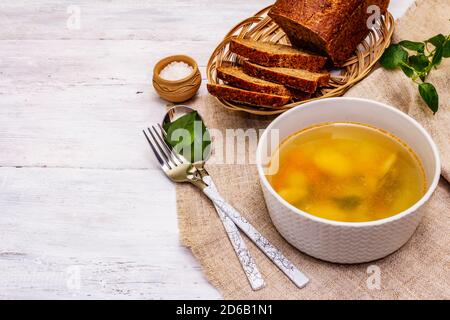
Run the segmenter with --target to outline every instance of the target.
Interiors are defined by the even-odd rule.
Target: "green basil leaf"
[[[209,149],[206,149],[210,146],[211,142],[209,134],[205,125],[201,120],[199,115],[194,124],[193,131],[194,140],[193,141],[192,148],[191,161],[196,162],[204,160],[207,155],[209,155]]]
[[[197,115],[196,111],[187,114],[181,117],[180,117],[174,121],[169,123],[165,123],[163,126],[166,133],[169,133],[169,130],[173,131],[176,129],[180,128],[184,128],[186,127],[188,123],[193,122]]]
[[[420,72],[424,71],[428,66],[430,62],[429,61],[427,57],[424,55],[420,54],[418,55],[414,55],[409,57],[409,65],[417,71]]]
[[[189,125],[185,126],[187,127],[171,127],[167,133],[166,140],[166,142],[178,151],[183,150],[181,149],[186,148],[192,144],[193,142],[194,137],[191,131],[191,129]]]
[[[431,110],[432,110],[434,114],[438,111],[439,105],[439,97],[437,91],[434,86],[430,83],[421,83],[419,86],[419,92],[421,96]]]
[[[202,159],[200,160],[206,160],[206,159],[211,153],[211,148],[212,146],[211,141],[211,137],[208,130],[204,127],[203,137],[202,144]]]
[[[422,42],[417,42],[406,40],[404,40],[400,42],[398,44],[407,49],[421,53],[423,53],[425,48],[425,44]]]
[[[164,125],[164,128],[167,134],[165,139],[168,144],[174,148],[175,152],[181,153],[188,159],[190,158],[192,153],[190,149],[192,144],[194,140],[193,127],[194,122],[197,117],[197,112],[191,112],[181,117],[170,123]]]
[[[427,40],[426,42],[428,42],[432,44],[436,47],[442,46],[442,45],[446,39],[444,35],[440,34],[437,35]]]
[[[433,66],[437,66],[441,63],[443,56],[443,51],[444,47],[442,46],[437,47],[437,48],[432,60],[432,64]]]
[[[165,123],[163,127],[167,134],[166,141],[176,152],[181,154],[192,162],[195,162],[205,160],[204,156],[208,155],[211,147],[211,139],[205,125],[196,111],[194,111],[183,116],[170,123]]]
[[[400,65],[401,70],[405,73],[405,75],[409,77],[410,78],[414,75],[415,71],[412,67],[407,64],[402,62]]]
[[[443,57],[445,58],[449,58],[450,56],[450,39],[447,39],[443,46]]]
[[[398,67],[399,66],[401,62],[407,62],[408,56],[408,55],[407,51],[402,48],[399,44],[394,44],[389,47],[386,50],[383,54],[380,60],[380,64],[385,68],[388,69],[394,69]]]

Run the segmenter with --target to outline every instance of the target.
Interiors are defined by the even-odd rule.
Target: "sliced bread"
[[[282,85],[264,80],[260,79],[250,76],[244,72],[242,68],[237,66],[224,66],[217,68],[217,74],[218,78],[224,81],[231,86],[237,87],[242,89],[264,93],[282,96],[295,96],[289,89]]]
[[[291,46],[251,40],[245,39],[233,39],[230,43],[230,51],[250,60],[251,62],[268,67],[281,67],[299,69],[304,69],[312,71],[318,71],[324,68],[327,58],[324,56],[318,55],[308,51],[297,49]]]
[[[282,96],[250,91],[237,88],[226,85],[214,84],[207,84],[207,88],[210,94],[216,97],[226,100],[230,100],[235,102],[247,104],[255,106],[278,107],[285,105],[291,101],[291,96]]]
[[[286,87],[283,85],[253,77],[250,76],[243,71],[242,67],[238,66],[222,66],[217,69],[217,76],[229,85],[232,86],[251,91],[283,96],[291,96],[294,100],[299,101],[305,100],[310,98],[312,94]]]
[[[244,60],[243,67],[244,72],[253,77],[259,78],[264,80],[278,83],[290,87],[309,93],[314,93],[318,87],[325,86],[327,85],[330,78],[330,73],[321,73],[311,72],[306,70],[286,68],[277,68],[279,67],[271,68],[262,66],[251,63]]]

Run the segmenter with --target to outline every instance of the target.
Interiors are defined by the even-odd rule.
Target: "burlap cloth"
[[[410,241],[397,252],[381,260],[366,264],[354,265],[339,265],[320,261],[301,253],[287,243],[275,229],[267,212],[254,165],[209,165],[209,170],[223,196],[234,206],[290,259],[312,279],[304,289],[298,289],[245,237],[246,242],[268,286],[257,292],[252,291],[225,233],[222,225],[210,202],[200,192],[188,184],[177,185],[177,204],[180,232],[182,244],[190,248],[201,265],[207,279],[218,289],[225,299],[440,299],[450,299],[450,183],[450,97],[448,87],[450,80],[450,60],[446,62],[433,72],[430,81],[436,85],[440,94],[440,110],[434,117],[418,96],[417,87],[400,72],[389,72],[380,68],[348,92],[348,96],[369,98],[395,106],[417,119],[432,135],[440,148],[443,167],[443,176],[436,192],[426,207],[425,217]],[[450,1],[420,0],[397,23],[395,39],[423,40],[438,33],[448,33],[449,27]],[[271,119],[263,119],[244,114],[227,111],[210,97],[202,96],[190,105],[198,109],[209,127],[223,130],[227,128],[265,128]],[[380,290],[366,284],[370,276],[367,267],[376,264],[381,270]]]

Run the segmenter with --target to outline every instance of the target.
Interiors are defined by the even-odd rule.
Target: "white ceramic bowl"
[[[332,98],[311,102],[292,109],[286,112],[273,121],[261,137],[258,146],[256,158],[259,176],[269,213],[276,228],[286,240],[301,251],[314,257],[324,260],[339,263],[360,263],[379,259],[395,251],[408,241],[417,227],[423,216],[422,206],[427,202],[437,186],[440,176],[440,159],[438,149],[430,136],[420,124],[404,113],[390,106],[370,100],[353,98]],[[298,209],[287,202],[276,193],[267,180],[264,171],[272,154],[278,146],[270,142],[270,130],[279,130],[279,141],[283,141],[286,137],[307,127],[326,122],[356,122],[368,124],[387,131],[393,134],[408,144],[420,158],[423,164],[427,179],[427,192],[417,203],[408,209],[396,215],[380,220],[368,222],[339,222],[316,217]]]

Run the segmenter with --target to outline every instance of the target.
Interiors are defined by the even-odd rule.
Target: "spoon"
[[[239,258],[246,274],[254,290],[258,290],[265,286],[264,281],[248,251],[236,227],[246,234],[267,257],[293,282],[301,289],[310,281],[301,271],[274,246],[249,222],[237,211],[231,206],[221,197],[208,173],[204,167],[206,161],[209,157],[211,148],[206,148],[208,154],[203,156],[201,160],[193,164],[198,171],[207,187],[202,190],[213,202],[219,215],[222,220],[228,235]],[[183,115],[196,111],[184,105],[172,107],[167,113],[163,121],[163,126],[174,121]],[[235,237],[239,239],[237,243],[239,247],[235,248]],[[244,253],[242,258],[241,252]],[[243,249],[243,251],[238,250]]]
[[[255,262],[250,253],[243,239],[239,230],[231,219],[219,208],[215,205],[216,210],[222,222],[228,237],[244,271],[251,286],[254,291],[264,288],[265,284],[264,280],[257,267]],[[193,109],[183,105],[176,105],[168,110],[163,120],[162,126],[163,128],[168,124],[183,116],[196,111]],[[204,167],[206,162],[211,157],[211,147],[207,147],[205,152],[202,157],[201,161],[194,163],[202,178],[202,180],[216,190],[216,188],[209,174]],[[204,123],[203,119],[200,120]],[[210,137],[209,132],[208,135]]]

